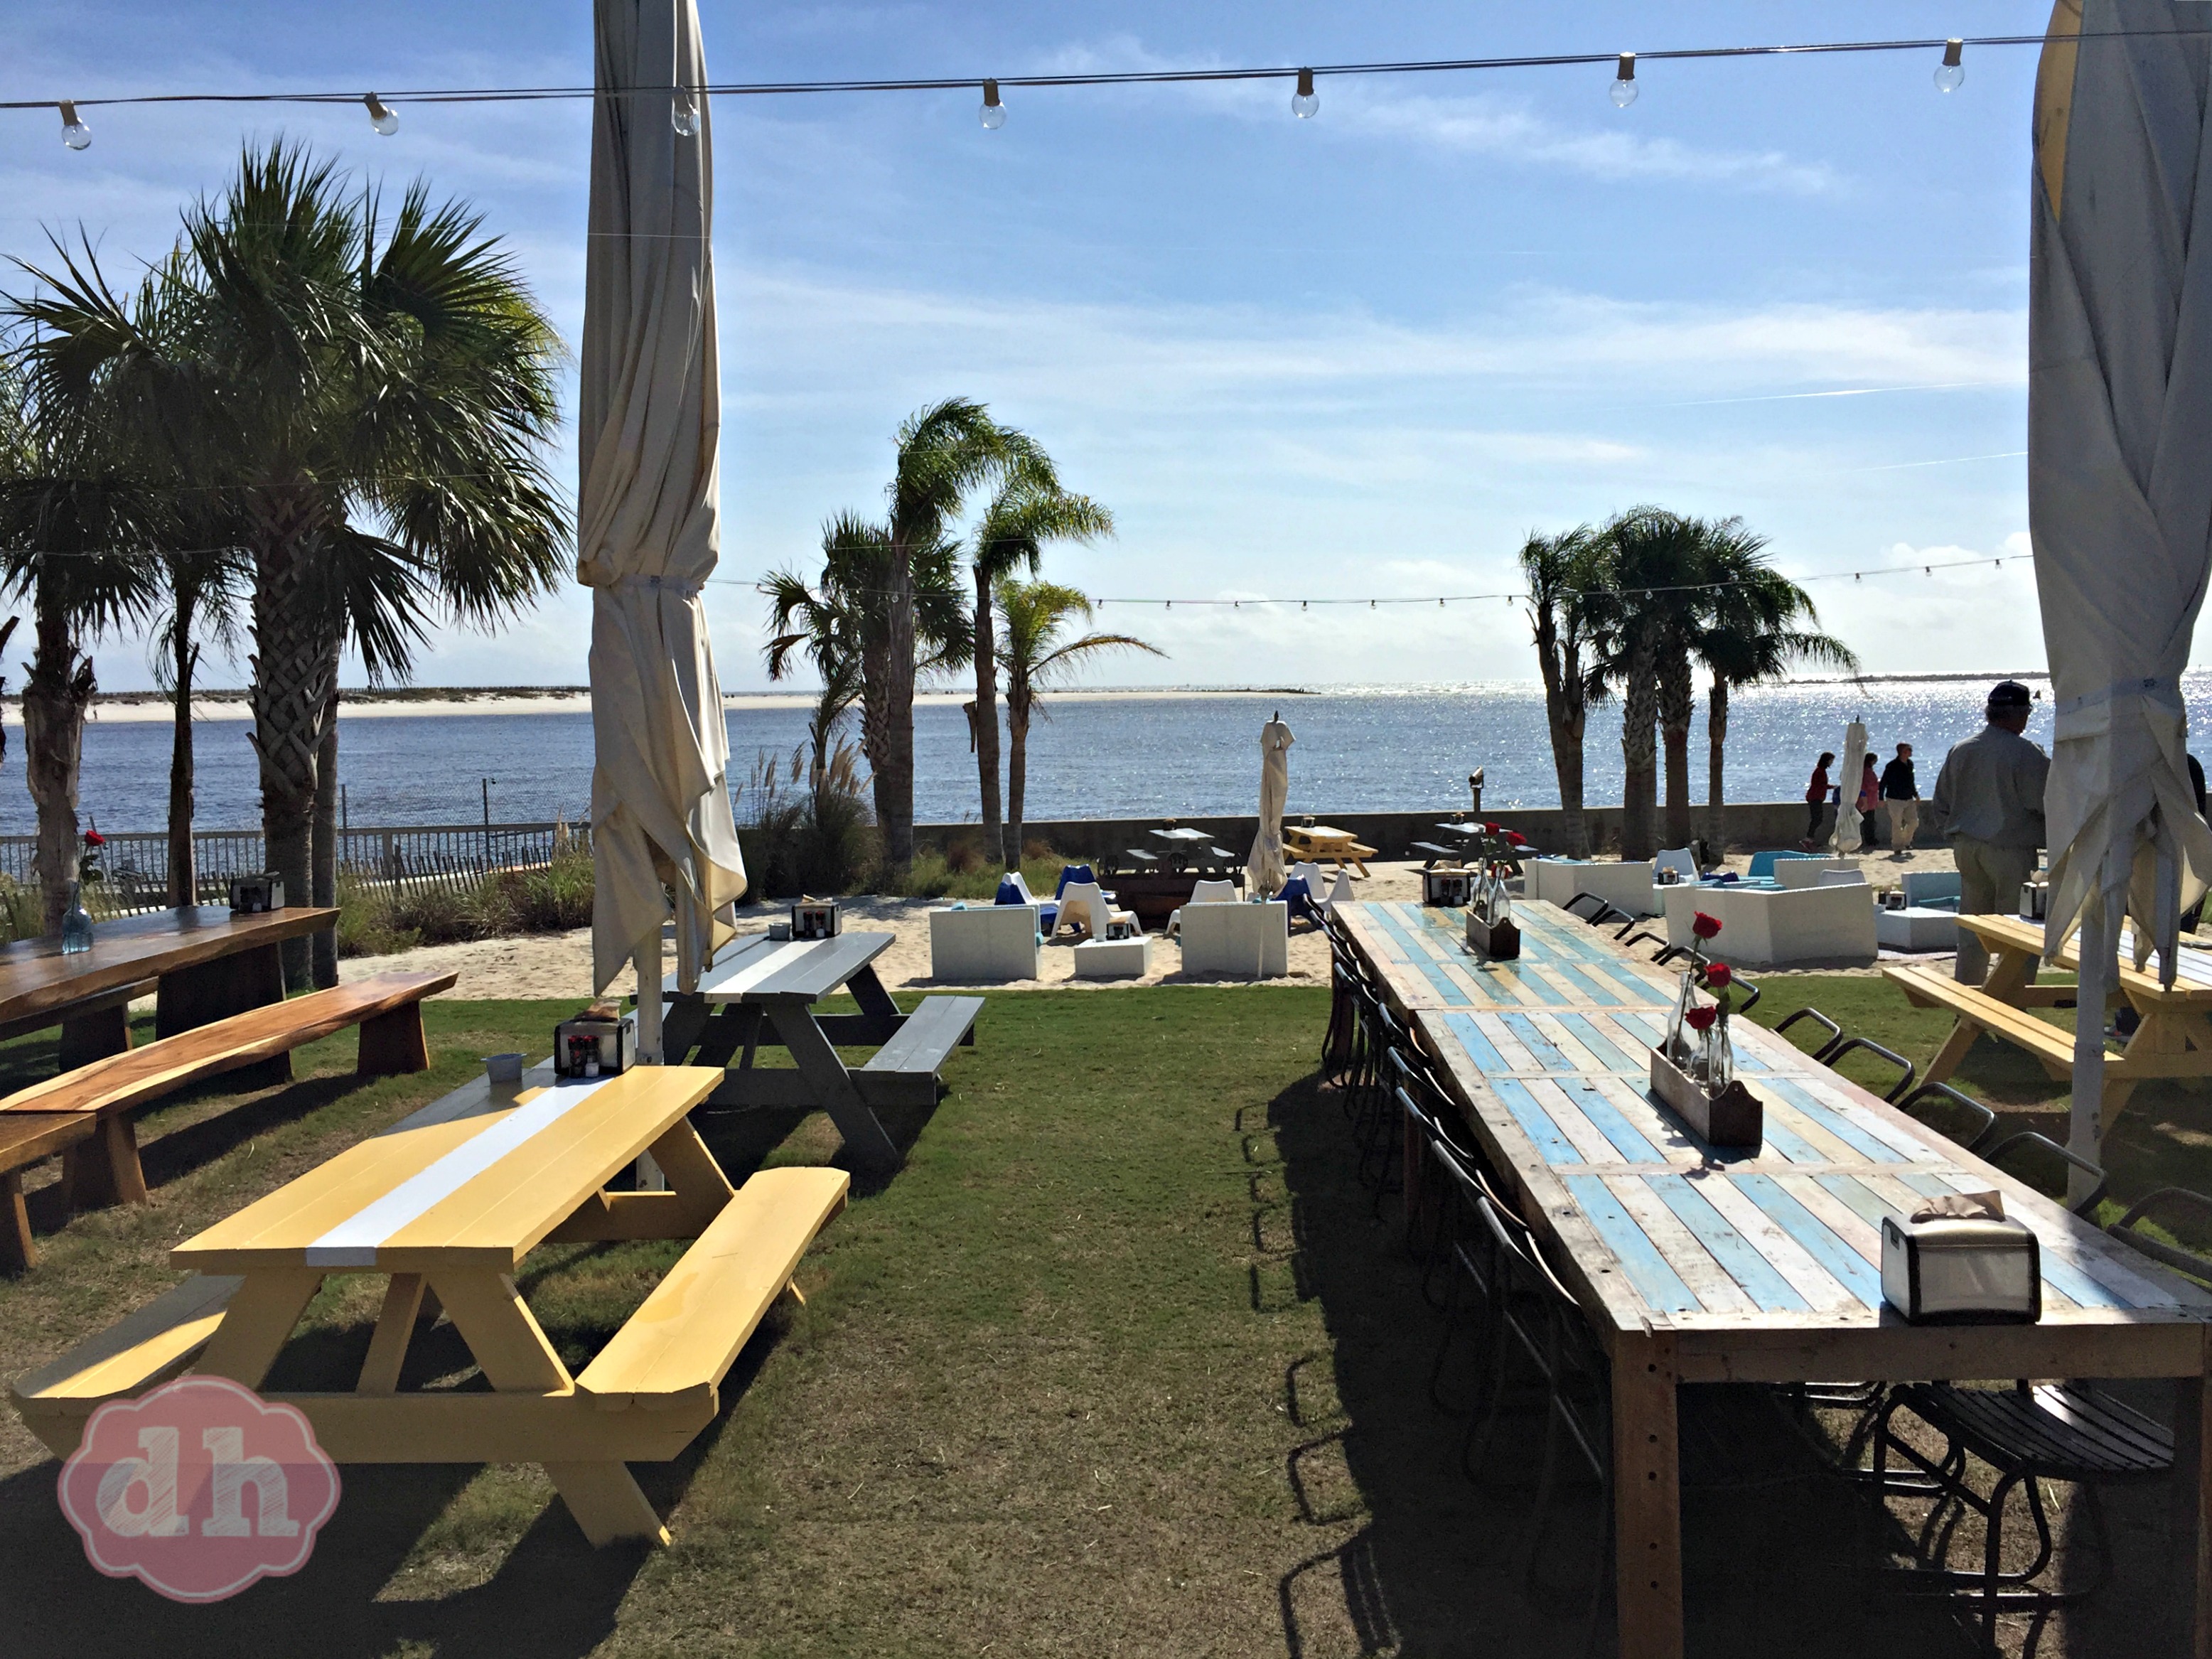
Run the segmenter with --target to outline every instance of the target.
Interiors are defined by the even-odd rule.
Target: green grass
[[[725,1385],[723,1414],[678,1462],[636,1470],[675,1534],[672,1549],[589,1549],[536,1468],[349,1467],[340,1509],[303,1572],[210,1608],[182,1608],[92,1571],[55,1506],[54,1464],[9,1415],[0,1421],[0,1539],[8,1651],[72,1655],[725,1656],[1573,1654],[1583,1604],[1573,1593],[1523,1595],[1534,1426],[1516,1427],[1480,1487],[1455,1467],[1462,1425],[1428,1397],[1437,1318],[1400,1250],[1396,1213],[1355,1182],[1346,1116],[1313,1073],[1328,996],[1315,988],[1163,988],[994,995],[939,1107],[889,1122],[911,1154],[893,1179],[864,1183],[799,1268],[807,1307],[774,1312]],[[208,1091],[143,1121],[155,1203],[72,1218],[33,1274],[0,1287],[0,1371],[10,1376],[104,1326],[173,1281],[166,1248],[457,1083],[495,1049],[543,1051],[562,1003],[428,1004],[434,1071],[414,1079],[353,1080],[349,1036],[301,1051],[298,1083],[240,1097]],[[1848,1486],[1814,1478],[1803,1450],[1749,1393],[1706,1390],[1694,1406],[1755,1476],[1749,1486],[1687,1498],[1691,1650],[1701,1654],[1948,1656],[1961,1650],[1941,1613],[1890,1597],[1870,1575],[1866,1510]],[[578,1365],[627,1317],[677,1245],[547,1247],[525,1263],[524,1291],[566,1359]],[[366,1346],[377,1289],[361,1274],[332,1279],[280,1364],[279,1382],[344,1387]],[[762,1164],[831,1160],[837,1141],[819,1115],[702,1117],[707,1140],[738,1180]],[[2124,1565],[2084,1653],[2149,1650],[2104,1638],[2156,1598],[2154,1545],[2120,1510]],[[1769,1004],[1801,992],[1864,1030],[1897,998],[1877,981],[1774,981]],[[466,1384],[470,1358],[444,1325],[416,1339],[406,1385]],[[1585,1573],[1596,1542],[1587,1500],[1568,1509],[1546,1548],[1562,1578]],[[0,1085],[52,1066],[50,1038],[0,1046]],[[1941,1032],[1884,1028],[1911,1044]]]

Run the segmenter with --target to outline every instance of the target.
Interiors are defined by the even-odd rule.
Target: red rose
[[[1723,922],[1705,912],[1699,911],[1693,914],[1692,930],[1695,936],[1701,939],[1711,939],[1723,930]]]
[[[1515,846],[1524,846],[1528,844],[1526,837],[1518,832],[1506,830],[1502,832],[1507,841]]]
[[[95,830],[85,832],[83,839],[86,845],[89,847],[100,847],[106,845],[106,838]]]
[[[1702,1032],[1712,1026],[1717,1014],[1717,1008],[1711,1006],[1697,1006],[1686,1011],[1684,1017],[1686,1023],[1694,1030]]]
[[[1716,962],[1708,965],[1705,975],[1705,983],[1708,988],[1716,991],[1727,988],[1732,982],[1732,970],[1727,963]]]

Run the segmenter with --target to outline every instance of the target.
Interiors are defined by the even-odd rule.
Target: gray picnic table
[[[939,1069],[955,1047],[974,1043],[973,1025],[984,1004],[981,997],[928,996],[909,1014],[902,1014],[875,973],[872,963],[895,942],[890,933],[847,933],[820,940],[772,940],[763,935],[733,944],[703,975],[696,992],[678,992],[672,976],[665,982],[664,1052],[667,1063],[720,1066],[726,1075],[704,1104],[738,1109],[819,1109],[827,1114],[857,1159],[878,1165],[896,1166],[900,1156],[875,1114],[881,1106],[933,1105],[943,1092]],[[860,1009],[854,1014],[819,1014],[814,1005],[841,988],[849,992]],[[762,1043],[787,1048],[794,1066],[761,1068],[753,1062]],[[837,1048],[876,1044],[876,1054],[859,1067],[848,1067]]]

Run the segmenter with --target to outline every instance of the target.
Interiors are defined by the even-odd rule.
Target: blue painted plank
[[[1701,1304],[1601,1179],[1592,1176],[1565,1176],[1565,1183],[1603,1242],[1612,1249],[1631,1284],[1648,1306],[1664,1312],[1700,1311]]]
[[[1459,1043],[1477,1069],[1488,1076],[1503,1075],[1511,1069],[1498,1052],[1483,1034],[1471,1014],[1454,1012],[1445,1015],[1443,1022],[1451,1037]]]
[[[1605,962],[1598,965],[1610,977],[1626,988],[1635,1001],[1663,1006],[1670,1000],[1670,994],[1653,985],[1626,966],[1616,962]]]
[[[1564,1013],[1558,1017],[1565,1028],[1595,1056],[1608,1072],[1632,1076],[1648,1076],[1648,1060],[1640,1054],[1632,1057],[1600,1032],[1584,1014]]]
[[[1511,981],[1522,994],[1520,1000],[1525,1004],[1527,997],[1532,995],[1548,1006],[1569,1006],[1571,1000],[1566,994],[1558,989],[1534,972],[1517,969],[1509,966],[1498,966],[1492,969],[1485,977],[1485,981]]]
[[[1905,1161],[1904,1153],[1861,1128],[1813,1096],[1801,1083],[1778,1075],[1768,1079],[1766,1084],[1820,1127],[1876,1164],[1895,1164]]]
[[[1386,906],[1370,906],[1370,912],[1407,953],[1407,964],[1414,968],[1448,1005],[1463,1007],[1474,1006],[1474,999],[1449,979],[1441,963],[1407,932],[1405,925],[1389,915]]]
[[[1648,1046],[1656,1046],[1664,1036],[1665,1026],[1664,1018],[1638,1012],[1621,1011],[1613,1012],[1611,1016],[1616,1023],[1632,1033],[1640,1033]]]
[[[1785,1161],[1796,1164],[1817,1164],[1832,1161],[1826,1154],[1783,1123],[1771,1112],[1762,1114],[1762,1139],[1764,1146],[1780,1155]]]
[[[1522,1085],[1509,1079],[1492,1082],[1493,1091],[1547,1164],[1579,1164],[1584,1161],[1583,1156]]]
[[[1528,1014],[1506,1014],[1501,1016],[1501,1020],[1537,1060],[1540,1068],[1548,1073],[1571,1073],[1577,1069],[1560,1049],[1536,1027]]]
[[[1647,1183],[1763,1311],[1805,1311],[1810,1310],[1803,1298],[1738,1231],[1707,1201],[1691,1180],[1682,1176],[1646,1176]]]
[[[1737,1187],[1819,1264],[1869,1308],[1878,1308],[1881,1300],[1879,1270],[1769,1176],[1745,1173],[1735,1177]]]
[[[1666,1156],[1590,1082],[1578,1079],[1562,1079],[1559,1085],[1576,1107],[1632,1164],[1666,1164]]]

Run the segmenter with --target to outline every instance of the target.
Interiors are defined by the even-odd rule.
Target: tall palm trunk
[[[200,648],[190,640],[190,621],[196,604],[181,592],[177,597],[173,629],[173,744],[167,817],[167,901],[173,906],[190,906],[198,902],[195,842],[192,831],[195,804],[195,766],[191,709],[193,680]]]
[[[1687,741],[1694,709],[1693,676],[1687,653],[1672,646],[1661,653],[1657,682],[1657,710],[1665,758],[1665,825],[1667,845],[1677,848],[1687,846],[1692,833],[1690,793],[1687,775]]]
[[[1030,721],[1030,710],[1026,695],[1018,697],[1011,687],[1008,698],[1007,820],[1006,829],[1006,868],[1018,869],[1023,837],[1025,802],[1026,740]]]
[[[1729,714],[1729,684],[1725,677],[1716,673],[1711,680],[1708,705],[1709,769],[1707,836],[1712,853],[1717,856],[1727,846],[1723,829],[1724,810],[1724,749]]]
[[[1577,651],[1563,651],[1554,608],[1547,600],[1538,611],[1534,631],[1546,696],[1546,708],[1561,810],[1563,845],[1558,849],[1568,857],[1585,857],[1588,844],[1584,806],[1584,734],[1587,714]]]
[[[338,758],[338,693],[337,684],[338,649],[331,652],[331,687],[318,757],[316,797],[311,851],[312,903],[319,908],[335,908],[337,902]],[[317,988],[334,988],[338,982],[334,927],[311,935],[311,975]]]
[[[1011,870],[1019,866],[1019,842],[1004,837],[1000,785],[1000,751],[997,708],[997,678],[990,578],[980,562],[973,568],[976,594],[974,613],[975,737],[980,785],[981,821],[984,848],[1002,848],[1004,866]]]
[[[888,649],[872,642],[863,648],[862,678],[861,749],[871,771],[871,790],[878,825],[887,823],[890,798],[885,777],[890,763],[889,704],[890,676]]]
[[[258,755],[264,839],[269,866],[282,877],[288,895],[312,896],[311,843],[319,755],[336,668],[332,620],[311,589],[309,563],[323,518],[322,501],[312,485],[262,491],[252,526],[256,574],[252,625],[256,647],[249,700],[256,726],[251,738]],[[309,945],[305,939],[293,939],[282,945],[285,979],[291,989],[307,988],[312,982]]]
[[[33,866],[40,885],[42,926],[47,936],[58,934],[68,907],[68,884],[76,878],[81,851],[77,812],[82,725],[96,688],[91,658],[78,653],[76,635],[67,614],[53,605],[39,604],[34,617],[35,647],[22,697],[27,782],[35,806],[38,830]]]
[[[888,684],[883,732],[885,752],[877,775],[878,814],[887,863],[896,871],[910,866],[914,853],[914,746],[913,711],[916,676],[916,623],[911,549],[901,545],[894,550],[888,605]]]
[[[1629,861],[1650,858],[1655,851],[1653,812],[1657,773],[1655,738],[1657,699],[1655,653],[1650,641],[1640,638],[1632,648],[1625,676],[1622,747],[1625,771],[1621,857]]]

